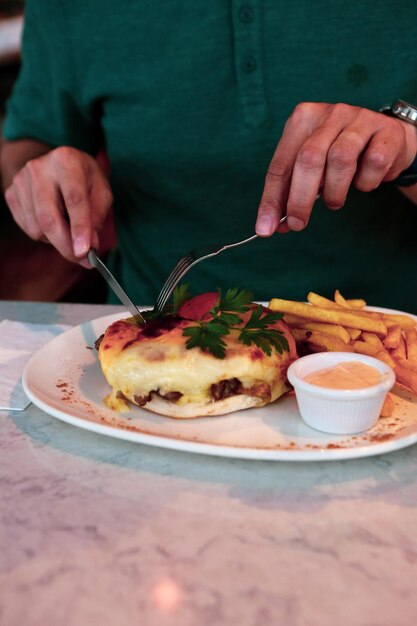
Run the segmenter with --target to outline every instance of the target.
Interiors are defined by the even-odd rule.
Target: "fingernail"
[[[273,226],[273,221],[271,215],[267,214],[263,214],[258,220],[256,224],[256,233],[259,235],[268,235],[272,234]]]
[[[305,225],[303,221],[301,219],[291,216],[287,218],[287,223],[288,227],[292,230],[298,231],[303,229]]]
[[[86,255],[88,251],[89,247],[87,242],[84,237],[80,236],[76,238],[75,238],[73,246],[74,250],[74,255],[78,257],[82,257]]]

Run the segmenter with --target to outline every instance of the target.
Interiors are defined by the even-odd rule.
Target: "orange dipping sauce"
[[[349,390],[366,388],[380,383],[385,377],[375,368],[357,361],[345,361],[330,367],[324,368],[311,373],[304,377],[305,381],[314,385],[331,389],[340,389]]]

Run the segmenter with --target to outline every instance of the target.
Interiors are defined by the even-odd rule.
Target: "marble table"
[[[31,405],[24,413],[0,413],[0,625],[4,626],[192,626],[231,625],[248,626],[410,626],[416,624],[417,600],[417,445],[381,456],[353,460],[297,463],[238,460],[198,455],[145,446],[84,431],[58,421]],[[119,310],[113,306],[0,302],[0,319],[75,324]]]

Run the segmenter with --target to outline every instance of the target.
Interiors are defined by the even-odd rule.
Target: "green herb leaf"
[[[223,298],[219,288],[219,300],[210,312],[213,317],[210,321],[199,321],[196,326],[190,326],[183,330],[183,335],[189,337],[186,343],[187,349],[196,348],[211,352],[215,357],[223,359],[227,347],[223,338],[233,330],[238,331],[238,340],[247,345],[254,344],[271,357],[273,347],[280,354],[289,350],[288,342],[283,332],[275,328],[269,327],[282,318],[282,313],[265,311],[264,307],[260,304],[253,309],[247,322],[242,328],[242,319],[238,314],[248,312],[253,299],[253,294],[248,291],[234,288],[228,290]]]
[[[230,333],[229,329],[225,324],[217,322],[215,318],[209,322],[202,322],[195,326],[189,326],[183,330],[183,335],[189,337],[186,343],[186,348],[190,349],[198,346],[202,351],[209,351],[217,358],[223,359],[225,355],[226,343],[223,341],[222,337]]]
[[[189,285],[187,284],[181,284],[176,286],[173,293],[173,304],[166,304],[162,311],[157,311],[153,309],[141,312],[146,322],[148,322],[157,319],[161,319],[165,317],[175,315],[178,311],[182,304],[191,298],[191,294],[188,289]]]
[[[259,304],[252,312],[250,318],[243,328],[239,336],[239,341],[241,341],[246,345],[254,344],[265,352],[270,357],[273,346],[280,355],[284,350],[289,352],[289,343],[281,330],[273,328],[268,328],[268,326],[273,324],[282,318],[282,313],[268,312],[262,317],[265,309]]]
[[[245,328],[267,328],[267,327],[282,319],[283,314],[279,312],[268,312],[262,317],[264,310],[263,305],[258,305],[252,312],[251,316],[247,323],[245,324]]]
[[[282,331],[275,329],[267,329],[263,330],[257,329],[248,329],[244,328],[239,336],[239,340],[246,345],[254,344],[265,352],[270,357],[272,353],[272,348],[273,346],[280,355],[285,351],[289,351],[289,345],[287,340]]]
[[[191,299],[191,294],[189,291],[189,284],[184,283],[176,286],[173,293],[173,312],[176,314],[183,303]]]
[[[222,311],[245,312],[249,310],[249,306],[252,302],[253,298],[253,293],[243,289],[235,288],[231,288],[233,289],[228,289],[224,297],[221,296],[221,293],[219,289],[220,301],[218,307]]]
[[[232,313],[220,312],[215,318],[219,323],[223,323],[227,326],[234,326],[239,324],[243,321],[242,320],[237,314]]]
[[[157,311],[153,309],[146,310],[141,312],[143,317],[145,320],[147,322],[165,317],[167,315],[167,311],[164,307],[164,310],[161,311]]]

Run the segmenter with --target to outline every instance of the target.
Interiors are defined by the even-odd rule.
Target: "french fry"
[[[399,347],[401,336],[401,327],[397,324],[393,324],[392,326],[388,326],[388,331],[386,336],[383,341],[385,348],[390,349],[395,349]]]
[[[269,308],[274,311],[279,311],[283,313],[290,313],[316,321],[326,322],[373,332],[383,337],[387,335],[387,327],[381,320],[369,318],[362,315],[362,312],[357,313],[353,313],[340,307],[338,310],[327,308],[324,309],[304,303],[273,298],[269,304]]]
[[[391,328],[395,326],[399,326],[398,322],[397,322],[394,320],[386,319],[388,318],[384,317],[384,322],[389,330],[389,328]],[[400,325],[400,328],[402,331],[401,327]]]
[[[317,322],[311,321],[306,318],[290,314],[284,314],[283,319],[291,328],[303,328],[309,330],[314,330],[339,337],[341,339],[347,344],[353,336],[358,337],[361,332],[359,329],[347,329],[340,325],[323,322]]]
[[[289,313],[285,313],[283,317],[283,321],[290,326],[299,327],[303,327],[303,326],[306,322],[307,321],[305,317],[303,317]]]
[[[336,289],[334,295],[334,301],[341,306],[345,308],[350,308],[345,299],[342,295],[338,289]]]
[[[353,341],[351,344],[353,349],[356,353],[368,355],[383,361],[395,370],[396,363],[388,351],[383,348],[385,347],[380,348],[375,344],[364,341]]]
[[[309,345],[317,346],[321,348],[321,351],[342,352],[353,352],[353,348],[348,344],[344,343],[344,341],[337,337],[316,331],[312,331],[303,329],[293,328],[291,331],[297,343],[305,342]]]
[[[314,292],[309,292],[307,296],[307,301],[311,304],[318,307],[334,309],[335,308],[341,308],[339,304]]]
[[[375,358],[376,358],[384,362],[388,365],[389,365],[394,371],[397,365],[396,363],[389,353],[389,352],[384,349],[376,353]]]
[[[319,322],[307,322],[304,327],[308,330],[316,331],[327,335],[331,335],[338,338],[345,344],[349,344],[350,339],[350,335],[343,326],[336,324],[330,324]]]
[[[380,312],[367,310],[359,309],[350,309],[346,311],[350,311],[356,315],[371,318],[371,319],[384,320],[384,314]]]
[[[383,320],[387,323],[392,322],[399,325],[404,330],[411,329],[415,329],[416,325],[416,321],[409,316],[401,314],[393,314],[383,313]]]
[[[351,312],[357,315],[361,315],[375,319],[382,320],[387,326],[399,325],[403,330],[415,328],[416,324],[415,320],[411,317],[403,314],[386,313],[377,311],[364,310],[360,309],[350,309]]]
[[[383,350],[384,350],[384,346],[380,338],[376,335],[372,333],[365,331],[361,333],[361,335],[364,342],[372,344],[378,351]]]
[[[346,344],[348,344],[350,340],[350,335],[344,327],[336,324],[330,324],[322,322],[312,322],[300,317],[284,315],[284,321],[292,328],[298,328],[307,330],[320,332],[337,337],[342,340]]]
[[[412,329],[407,329],[405,332],[405,339],[407,355],[407,359],[413,361],[417,362],[417,332],[416,327]]]
[[[387,393],[382,407],[380,413],[380,417],[389,417],[393,414],[395,406],[395,403],[391,394]]]
[[[365,307],[366,305],[366,301],[362,299],[347,299],[346,302],[350,308],[357,309],[361,309]]]
[[[417,373],[411,369],[406,368],[398,364],[395,370],[396,378],[398,382],[399,382],[410,389],[415,393],[417,393]]]
[[[392,357],[396,360],[406,359],[407,357],[405,340],[403,336],[401,335],[399,342],[398,347],[391,351],[391,353]]]
[[[359,338],[361,334],[362,331],[360,329],[354,328],[347,328],[345,329],[349,332],[351,339],[355,340]]]
[[[351,341],[351,345],[354,351],[360,354],[364,354],[370,356],[376,357],[376,356],[380,351],[378,347],[368,342],[367,342],[361,340]]]
[[[399,359],[396,361],[397,367],[402,367],[400,368],[408,369],[417,373],[417,362],[412,361],[405,359]]]

